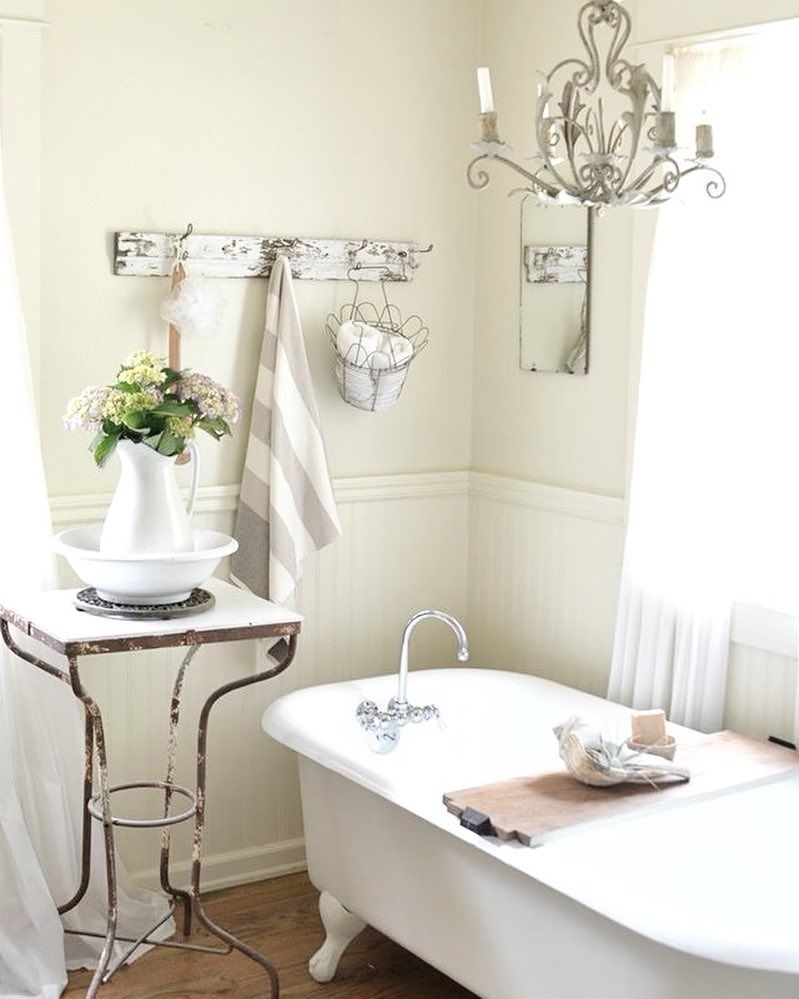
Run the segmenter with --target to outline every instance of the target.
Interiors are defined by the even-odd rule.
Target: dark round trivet
[[[74,603],[78,610],[99,616],[127,620],[169,620],[199,614],[211,609],[215,603],[215,597],[205,589],[195,588],[188,599],[177,603],[145,605],[120,604],[107,601],[99,597],[94,587],[89,587],[79,591],[76,595]]]

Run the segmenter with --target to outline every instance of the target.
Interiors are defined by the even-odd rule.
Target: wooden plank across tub
[[[539,846],[564,833],[583,830],[588,824],[609,822],[627,816],[694,802],[721,794],[799,773],[799,753],[730,732],[724,732],[695,740],[679,748],[677,762],[691,771],[691,782],[656,786],[626,784],[602,788],[590,787],[579,782],[564,771],[519,778],[444,794],[444,805],[459,819],[469,809],[471,819],[481,816],[488,820],[481,831],[508,842],[517,840],[527,846]]]

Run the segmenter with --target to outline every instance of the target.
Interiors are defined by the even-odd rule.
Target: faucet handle
[[[413,706],[406,701],[402,701],[397,698],[392,698],[389,702],[387,711],[389,715],[396,718],[396,723],[401,727],[409,723],[418,724],[439,717],[440,713],[438,708],[434,705],[428,705],[421,707]]]
[[[393,750],[399,742],[400,729],[411,723],[416,724],[440,718],[439,709],[434,705],[419,707],[414,706],[392,697],[385,712],[381,711],[374,702],[367,700],[360,702],[356,709],[356,718],[367,734],[369,744],[373,751],[384,754]]]
[[[366,721],[374,718],[379,712],[378,706],[373,701],[367,700],[363,700],[359,704],[356,710],[356,716],[362,724]]]

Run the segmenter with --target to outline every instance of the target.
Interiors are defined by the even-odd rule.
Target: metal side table
[[[202,851],[206,814],[206,757],[210,714],[219,699],[232,692],[270,679],[286,670],[294,657],[302,617],[221,581],[213,580],[204,587],[216,598],[213,608],[194,617],[173,620],[131,621],[95,617],[74,608],[75,590],[58,590],[18,597],[0,609],[0,630],[7,647],[22,660],[69,685],[85,709],[84,800],[81,879],[74,896],[58,908],[61,915],[78,906],[89,885],[92,826],[95,820],[103,824],[108,900],[106,941],[86,996],[91,999],[142,944],[223,954],[237,950],[262,966],[269,976],[272,999],[279,997],[278,973],[266,957],[213,922],[204,911],[201,895]],[[187,650],[177,673],[173,689],[165,779],[110,786],[103,720],[99,708],[82,683],[78,661],[82,656],[183,646]],[[207,698],[201,711],[197,734],[196,787],[194,791],[174,783],[181,696],[188,666],[201,645],[263,638],[282,639],[282,659],[271,669],[222,685]],[[163,827],[160,864],[161,887],[171,899],[169,914],[136,939],[117,935],[118,900],[114,836],[114,826],[148,828]],[[164,815],[154,819],[131,819],[113,815],[110,798],[116,791],[154,787],[164,791]],[[195,819],[191,882],[187,889],[174,887],[170,879],[170,825]],[[223,942],[224,947],[208,947],[188,942],[153,940],[151,935],[165,923],[177,906],[182,910],[184,936],[191,935],[192,917]],[[19,646],[12,635],[15,629],[66,659],[67,669],[53,665]],[[110,962],[116,941],[131,944],[121,957]],[[173,797],[186,799],[186,807],[172,815]],[[100,934],[71,930],[74,935],[104,937]],[[95,793],[95,753],[97,761],[98,789]]]

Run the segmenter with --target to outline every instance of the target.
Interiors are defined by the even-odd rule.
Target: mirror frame
[[[584,377],[590,373],[593,308],[592,298],[593,282],[592,276],[594,260],[596,208],[583,209],[587,212],[586,227],[587,270],[585,298],[587,330],[586,357],[585,372],[570,372],[564,368],[530,368],[523,363],[524,339],[525,335],[524,320],[524,291],[528,282],[525,254],[526,245],[525,236],[525,210],[530,208],[530,202],[536,197],[530,193],[522,199],[520,208],[519,273],[519,366],[522,371],[532,374],[562,375]]]

